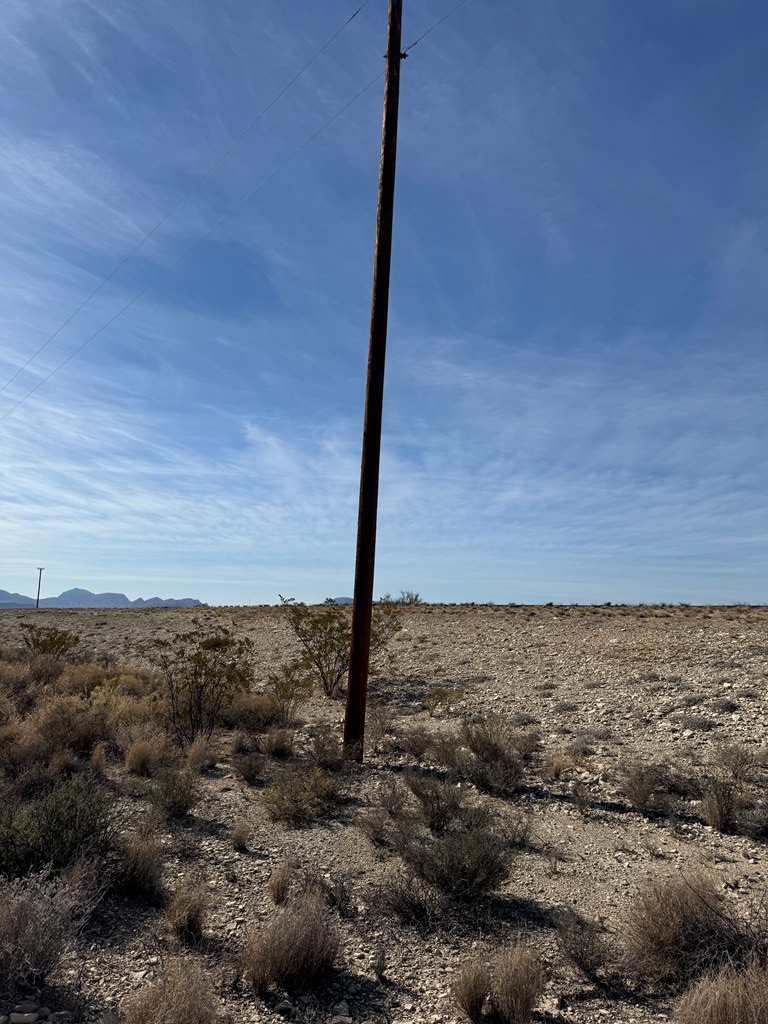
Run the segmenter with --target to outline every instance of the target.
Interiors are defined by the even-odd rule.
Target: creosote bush
[[[309,989],[321,982],[335,966],[340,946],[339,932],[335,920],[323,900],[312,896],[305,896],[287,904],[270,924],[248,934],[241,952],[244,980],[261,994],[273,987],[290,991]]]
[[[26,623],[21,623],[23,644],[31,657],[45,656],[63,660],[80,642],[80,637],[76,634],[69,631]]]
[[[199,736],[210,739],[217,719],[224,705],[232,701],[236,694],[247,690],[253,678],[252,645],[248,639],[236,639],[225,628],[219,628],[215,633],[203,638],[193,632],[178,635],[169,640],[156,640],[149,653],[162,678],[170,731],[178,744],[185,749]]]
[[[322,606],[312,607],[281,596],[280,600],[285,610],[288,622],[303,649],[302,663],[315,674],[326,696],[335,697],[343,689],[349,667],[351,624],[350,610],[329,600]],[[370,640],[370,654],[371,664],[375,662],[396,632],[402,628],[401,612],[395,603],[378,602],[373,605]]]

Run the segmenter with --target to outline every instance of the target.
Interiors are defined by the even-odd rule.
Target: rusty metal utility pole
[[[39,574],[38,581],[37,595],[36,604],[36,608],[40,608],[39,607],[41,584],[42,573],[45,567],[36,567]]]
[[[391,255],[401,52],[402,0],[389,0],[389,14],[383,118],[369,351],[363,437],[351,647],[344,729],[344,749],[347,754],[362,762],[368,678],[374,571],[383,395]]]

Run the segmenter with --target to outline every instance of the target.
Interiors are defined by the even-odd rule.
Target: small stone
[[[51,1010],[47,1006],[43,1006],[39,1008],[38,1013],[40,1019],[45,1020],[51,1016]]]
[[[13,1012],[24,1014],[39,1012],[38,1006],[35,1002],[29,1001],[25,1001],[14,1006]]]
[[[334,1015],[341,1017],[350,1017],[350,1013],[348,1004],[344,1001],[341,1001],[334,1006],[333,1011]]]
[[[13,1012],[10,1015],[10,1024],[36,1024],[39,1018],[38,1012],[21,1013]]]

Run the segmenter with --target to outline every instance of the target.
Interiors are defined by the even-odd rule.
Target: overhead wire
[[[288,156],[223,214],[205,233],[201,235],[169,265],[168,270],[172,270],[216,230],[238,209],[250,199],[379,81],[385,76],[383,71],[372,79]],[[0,422],[8,417],[142,297],[150,289],[144,288],[139,291],[104,323],[25,394],[12,406],[0,415]],[[251,129],[278,100],[278,95],[258,116],[241,135],[192,188],[124,259],[57,331],[8,383],[10,383],[90,300],[171,215],[224,158],[244,135]],[[371,0],[365,1],[282,91],[281,96],[304,72]],[[405,55],[468,2],[462,0],[404,50]]]
[[[230,144],[196,179],[190,187],[174,204],[114,267],[43,343],[11,377],[0,389],[1,395],[96,296],[140,250],[186,201],[210,176],[226,158],[261,121],[266,115],[319,58],[371,1],[365,0],[327,40],[245,128],[234,138]]]

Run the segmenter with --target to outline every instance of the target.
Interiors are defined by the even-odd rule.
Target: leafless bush
[[[203,881],[196,879],[187,879],[182,881],[172,895],[170,902],[165,912],[165,920],[172,930],[181,941],[190,944],[198,943],[202,938],[205,919],[209,903],[208,892]]]
[[[419,803],[421,815],[428,828],[435,833],[440,833],[459,816],[466,801],[466,791],[456,786],[439,779],[411,772],[406,774],[404,781]]]
[[[669,806],[669,791],[670,775],[668,766],[656,763],[644,763],[635,759],[623,761],[619,769],[619,782],[621,790],[635,809],[646,815],[666,811]]]
[[[675,1020],[680,1024],[768,1024],[768,971],[765,966],[754,962],[741,972],[731,967],[726,967],[714,975],[702,979],[685,992],[677,1006]]]
[[[340,943],[337,925],[322,900],[305,897],[300,900],[289,902],[272,922],[259,930],[250,932],[247,936],[241,953],[243,972],[246,981],[259,993],[265,992],[273,985],[289,991],[309,989],[319,982],[333,969],[337,959]]]
[[[499,887],[509,875],[511,853],[508,842],[498,830],[482,827],[462,827],[437,836],[411,838],[400,852],[406,863],[418,877],[459,902],[471,902]]]
[[[742,743],[724,743],[716,746],[713,760],[714,764],[729,774],[736,782],[745,782],[750,780],[754,773],[757,759],[753,751]]]
[[[168,966],[156,983],[139,992],[128,1005],[126,1015],[126,1024],[181,1024],[213,1024],[220,1020],[219,1004],[209,977],[198,965],[188,961],[179,961]]]
[[[432,732],[423,725],[416,724],[401,733],[399,739],[399,744],[402,750],[419,760],[423,757],[431,745],[433,738]]]
[[[429,930],[439,918],[445,906],[445,898],[439,891],[408,871],[391,874],[384,883],[371,893],[370,902],[380,912],[393,915],[404,924],[421,929]]]
[[[40,985],[56,967],[74,933],[71,896],[58,880],[44,872],[11,881],[0,879],[0,991],[14,991],[21,987]]]
[[[266,761],[265,756],[257,752],[251,752],[232,758],[232,764],[235,769],[247,783],[251,785],[263,779]]]
[[[730,779],[712,777],[705,784],[701,808],[702,816],[706,823],[720,832],[724,833],[733,831],[736,823],[736,814],[738,793],[735,783]]]
[[[587,979],[593,982],[600,980],[600,975],[604,972],[609,961],[609,950],[604,938],[602,930],[598,924],[584,917],[570,908],[563,908],[556,916],[556,928],[558,940],[567,959],[582,972]]]
[[[640,892],[630,910],[626,935],[626,943],[633,969],[639,976],[662,982],[685,983],[726,964],[745,963],[768,949],[768,924],[764,910],[757,907],[749,923],[738,917],[709,876],[702,872],[688,876],[680,875],[652,882]]]
[[[316,732],[312,739],[312,744],[310,752],[310,757],[313,763],[319,768],[334,772],[339,771],[344,766],[345,760],[342,742],[337,732],[332,730],[328,727],[323,727]]]

